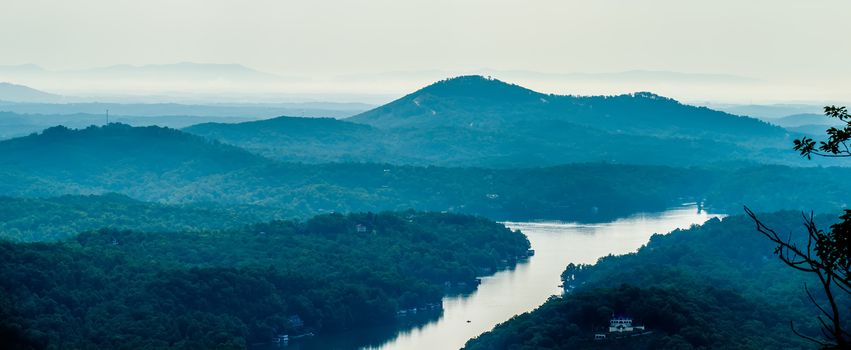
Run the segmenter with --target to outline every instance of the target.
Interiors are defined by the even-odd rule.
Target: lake
[[[528,238],[536,254],[532,258],[510,270],[503,270],[491,276],[482,278],[482,283],[476,291],[468,295],[444,297],[443,302],[443,313],[420,315],[399,326],[318,337],[290,342],[288,349],[353,349],[358,348],[388,350],[395,349],[415,350],[450,349],[460,349],[468,340],[485,332],[515,315],[535,309],[553,295],[561,295],[560,276],[568,263],[595,263],[598,258],[611,254],[618,255],[635,251],[649,240],[654,233],[667,233],[675,229],[702,223],[717,215],[698,211],[697,206],[688,205],[656,214],[641,214],[607,223],[585,224],[554,222],[504,222],[509,228],[521,230]]]

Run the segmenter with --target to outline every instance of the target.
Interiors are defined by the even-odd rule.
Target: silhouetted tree
[[[827,106],[824,110],[825,115],[829,117],[838,119],[845,124],[842,128],[832,127],[825,131],[829,138],[825,141],[819,141],[819,145],[816,149],[816,142],[812,138],[806,137],[801,138],[794,141],[794,149],[799,151],[801,155],[811,159],[812,155],[827,157],[847,157],[851,156],[851,150],[847,144],[851,136],[851,117],[845,107]]]
[[[843,328],[843,320],[849,313],[838,306],[836,297],[841,293],[851,296],[851,278],[848,273],[851,266],[851,210],[845,209],[844,214],[839,217],[840,221],[830,227],[830,231],[826,232],[817,227],[812,213],[803,215],[808,234],[805,247],[798,244],[791,236],[783,237],[763,223],[749,208],[745,207],[746,212],[756,224],[757,230],[777,245],[774,252],[787,265],[797,270],[813,274],[819,279],[827,302],[818,302],[805,284],[805,290],[809,299],[822,312],[818,318],[821,325],[823,340],[801,334],[791,324],[793,332],[802,337],[817,343],[825,349],[846,349],[851,347],[851,334]],[[845,107],[827,106],[824,111],[826,116],[838,119],[846,125],[839,128],[833,127],[826,130],[827,140],[817,142],[811,138],[805,137],[794,141],[794,148],[809,159],[813,156],[830,157],[851,157],[851,149],[847,146],[851,135],[851,117]]]

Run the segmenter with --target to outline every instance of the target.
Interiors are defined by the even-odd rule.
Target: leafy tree
[[[847,124],[841,128],[831,127],[825,131],[829,138],[825,141],[819,141],[819,145],[816,149],[816,142],[812,138],[806,137],[801,138],[794,141],[794,149],[800,152],[802,156],[806,156],[810,160],[812,155],[827,157],[846,157],[851,156],[851,152],[847,143],[851,137],[851,117],[845,107],[825,106],[825,115],[831,118],[836,118]]]
[[[805,284],[805,290],[809,299],[819,310],[821,314],[818,318],[821,325],[823,340],[799,333],[791,323],[793,332],[828,349],[843,349],[851,347],[851,335],[842,321],[849,315],[848,310],[842,309],[837,302],[837,293],[851,294],[851,276],[848,271],[851,266],[851,210],[845,209],[843,214],[839,217],[840,222],[833,224],[828,232],[818,229],[812,214],[804,216],[804,224],[808,233],[805,246],[795,241],[791,236],[785,238],[763,223],[749,208],[745,207],[747,213],[756,224],[756,229],[776,245],[774,252],[785,264],[797,270],[817,275],[827,302],[818,302]],[[809,159],[813,156],[828,157],[850,157],[851,153],[848,143],[851,138],[851,117],[845,107],[827,106],[824,111],[826,116],[838,119],[845,124],[842,128],[832,127],[826,130],[827,140],[817,142],[811,138],[805,137],[794,140],[794,148]]]

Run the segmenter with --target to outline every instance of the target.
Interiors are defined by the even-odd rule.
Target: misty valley
[[[12,349],[688,349],[804,349],[847,345],[850,310],[848,240],[851,163],[846,159],[851,120],[844,108],[825,108],[826,115],[795,114],[784,118],[757,118],[689,104],[648,92],[603,96],[550,95],[486,76],[468,75],[441,80],[380,106],[353,103],[263,104],[166,104],[83,102],[63,103],[22,86],[0,89],[0,109],[0,347]],[[111,120],[95,111],[111,109]],[[803,265],[803,257],[822,265]]]

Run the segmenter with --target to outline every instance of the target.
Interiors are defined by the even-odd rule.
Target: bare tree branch
[[[807,241],[806,250],[799,249],[791,233],[784,239],[774,230],[764,224],[751,209],[745,206],[744,210],[756,225],[756,230],[765,236],[776,245],[774,252],[783,263],[797,270],[815,274],[822,286],[827,307],[823,306],[813,295],[805,283],[804,288],[808,298],[812,304],[816,306],[821,313],[817,318],[821,326],[820,330],[826,340],[818,340],[812,337],[803,335],[792,327],[793,332],[800,337],[816,343],[825,348],[833,348],[844,349],[851,346],[851,339],[848,332],[844,330],[840,317],[840,312],[832,286],[838,286],[840,290],[847,292],[850,287],[847,277],[847,272],[842,270],[835,262],[829,259],[824,259],[825,243],[831,243],[827,239],[824,231],[819,230],[814,221],[814,216],[812,212],[808,215],[802,213],[804,225],[807,230]]]

